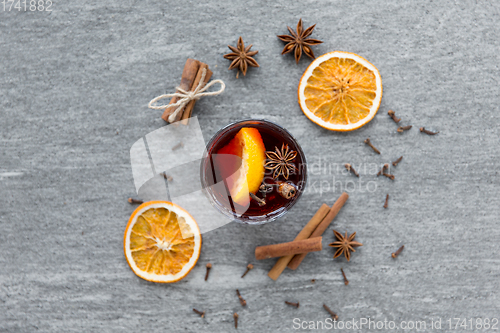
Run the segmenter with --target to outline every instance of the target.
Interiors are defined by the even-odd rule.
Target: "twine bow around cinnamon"
[[[199,83],[196,88],[192,91],[187,91],[179,87],[176,88],[177,92],[170,94],[164,94],[156,97],[149,102],[148,106],[149,108],[158,110],[173,107],[177,107],[173,113],[168,118],[169,122],[173,122],[176,118],[179,113],[184,109],[189,102],[200,99],[201,97],[208,96],[215,96],[221,94],[225,89],[225,83],[219,79],[211,81],[204,86],[207,69],[203,68],[202,73],[201,79]],[[181,98],[175,103],[163,105],[153,105],[160,100],[175,97]],[[221,86],[220,90],[209,92],[204,92],[209,88],[218,82]]]

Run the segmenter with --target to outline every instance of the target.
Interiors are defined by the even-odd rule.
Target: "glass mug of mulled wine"
[[[201,181],[205,194],[216,209],[226,216],[239,222],[250,224],[263,224],[274,220],[286,214],[297,201],[301,195],[305,187],[307,179],[307,166],[304,153],[292,135],[286,130],[278,125],[266,120],[244,120],[227,125],[216,133],[208,143],[205,155],[201,164]]]

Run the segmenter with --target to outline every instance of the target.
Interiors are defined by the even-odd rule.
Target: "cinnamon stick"
[[[322,220],[323,220],[330,210],[330,206],[323,204],[314,215],[311,219],[304,227],[295,238],[294,241],[302,240],[309,238],[314,230]],[[284,256],[278,259],[273,268],[269,271],[268,275],[272,280],[277,280],[290,261],[294,255],[287,255],[289,256]]]
[[[190,91],[192,87],[198,72],[201,62],[194,59],[188,58],[186,62],[182,73],[181,82],[179,87],[186,91]],[[169,122],[168,118],[176,109],[176,107],[167,107],[164,112],[161,118],[165,121]],[[179,99],[178,97],[173,97],[169,103],[172,104],[176,103]]]
[[[201,80],[203,69],[206,69],[206,73],[205,77],[204,82],[201,87],[202,88],[207,84],[211,77],[213,73],[212,72],[208,67],[208,65],[204,63],[201,63],[197,74],[192,86],[192,90],[196,89],[196,88],[199,84]],[[182,114],[182,117],[180,117],[180,113],[177,118],[182,119],[181,124],[186,125],[189,123],[189,118],[191,117],[192,111],[196,102],[196,100],[191,100],[186,106]]]
[[[312,238],[284,243],[270,245],[257,247],[255,250],[255,256],[257,260],[267,259],[269,258],[278,257],[302,253],[321,251],[322,247],[322,237],[316,237]]]
[[[328,214],[312,233],[310,237],[312,238],[321,236],[336,216],[347,200],[349,196],[345,191],[333,205],[330,210]],[[293,270],[297,269],[300,264],[307,254],[305,253],[295,255],[288,265],[287,267]]]

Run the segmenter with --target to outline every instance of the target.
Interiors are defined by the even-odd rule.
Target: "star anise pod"
[[[333,231],[338,241],[329,244],[330,247],[338,248],[333,257],[334,259],[342,255],[343,253],[347,260],[350,261],[350,255],[351,257],[350,251],[355,252],[354,247],[362,246],[364,244],[354,241],[356,235],[356,231],[347,238],[347,231],[344,236],[335,230]]]
[[[228,45],[228,47],[232,52],[223,56],[225,58],[233,61],[232,62],[229,67],[229,70],[236,68],[238,68],[237,78],[238,78],[240,70],[245,76],[249,65],[250,66],[255,67],[260,67],[258,63],[252,57],[258,53],[258,51],[250,51],[252,44],[245,48],[244,44],[241,35],[238,40],[237,47],[235,47]]]
[[[276,146],[275,148],[275,152],[271,151],[266,151],[266,155],[269,161],[265,162],[265,169],[273,171],[273,178],[276,179],[281,175],[286,179],[288,179],[289,175],[297,169],[293,161],[297,155],[297,151],[289,150],[289,146],[283,143],[280,151]]]
[[[317,45],[323,43],[322,41],[316,39],[308,38],[312,33],[316,25],[311,26],[305,30],[303,30],[302,18],[300,19],[297,25],[296,33],[288,25],[287,27],[291,35],[278,35],[277,37],[283,41],[287,43],[282,51],[282,55],[290,52],[295,49],[294,54],[296,62],[297,64],[300,59],[303,51],[307,56],[315,60],[315,56],[310,46]]]

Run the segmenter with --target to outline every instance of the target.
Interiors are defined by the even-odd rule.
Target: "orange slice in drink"
[[[151,201],[140,205],[132,214],[126,228],[124,238],[124,251],[127,262],[136,275],[151,282],[171,283],[183,279],[191,270],[195,266],[200,254],[202,240],[200,231],[196,222],[188,212],[173,203],[164,201]]]
[[[260,134],[257,128],[243,127],[229,143],[217,152],[218,168],[222,170],[222,176],[226,179],[233,202],[243,206],[247,206],[249,202],[249,192],[256,194],[263,180],[265,171],[264,167],[265,161],[265,147]],[[224,154],[237,156],[239,158],[231,159],[236,161],[237,165],[230,166],[220,161],[227,160],[222,158]]]
[[[350,131],[360,128],[373,119],[380,105],[382,96],[382,81],[378,69],[365,59],[352,53],[336,51],[320,56],[311,63],[300,80],[298,91],[298,98],[301,109],[308,118],[315,123],[327,129],[337,131]]]

